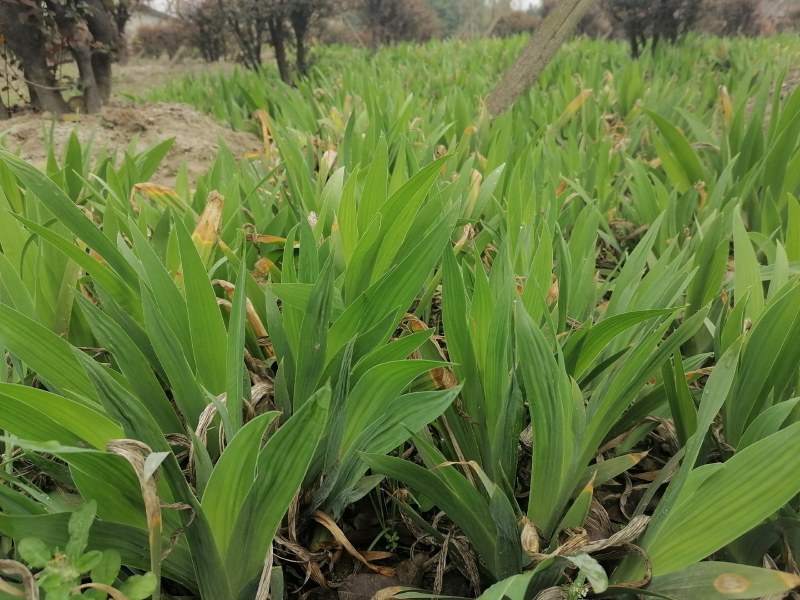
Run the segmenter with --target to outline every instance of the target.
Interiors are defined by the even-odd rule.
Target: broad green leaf
[[[126,579],[119,589],[119,591],[131,600],[143,600],[155,592],[157,588],[158,582],[156,576],[152,572],[148,572],[142,575],[132,575]]]
[[[800,304],[800,285],[796,279],[789,284],[769,303],[748,335],[742,353],[741,364],[736,380],[732,397],[725,407],[726,438],[733,445],[737,445],[745,428],[768,404],[770,395],[777,399],[782,397],[786,389],[792,387],[797,380],[797,366],[800,359],[800,348],[795,341],[800,333],[800,313],[797,309]]]
[[[213,470],[202,498],[202,507],[207,516],[221,555],[226,556],[232,530],[242,504],[250,489],[256,476],[255,467],[260,451],[261,442],[267,428],[278,415],[277,411],[260,415],[245,425],[236,435],[225,449]]]
[[[381,228],[381,240],[380,247],[374,261],[371,282],[379,280],[390,267],[396,263],[401,247],[418,211],[435,182],[447,157],[442,157],[423,168],[410,179],[393,194],[380,209],[382,215]]]
[[[770,407],[757,416],[744,432],[738,445],[737,449],[741,450],[761,439],[766,437],[777,431],[781,428],[800,401],[800,397],[784,401]]]
[[[17,549],[21,557],[30,567],[39,568],[44,568],[52,558],[52,553],[45,542],[37,538],[24,538],[18,542]]]
[[[800,576],[784,572],[737,564],[720,562],[702,562],[682,570],[668,574],[655,576],[644,590],[674,600],[731,600],[761,598],[779,595],[800,585]]]
[[[800,480],[794,476],[798,467],[796,457],[800,451],[800,422],[788,427],[749,446],[724,463],[702,482],[690,496],[680,497],[661,527],[669,533],[660,539],[642,541],[642,547],[647,551],[655,575],[672,573],[703,559],[749,530],[778,510],[800,491]],[[691,488],[691,478],[698,473],[699,468],[690,474],[686,481],[687,489]]]
[[[788,195],[788,213],[786,238],[786,251],[788,259],[793,262],[800,262],[800,203],[795,196]]]
[[[665,522],[671,519],[676,506],[682,502],[685,486],[700,453],[707,432],[729,395],[737,365],[741,348],[740,339],[718,361],[704,388],[697,417],[697,428],[685,446],[685,454],[679,470],[672,478],[652,517],[647,529],[638,545],[644,548],[656,547],[661,541],[672,537],[673,532],[665,527]],[[632,580],[640,575],[643,566],[639,560],[628,557],[614,574],[614,581]],[[691,534],[697,536],[702,534],[696,531]]]
[[[679,309],[658,309],[656,310],[632,311],[612,316],[601,321],[588,329],[581,329],[574,335],[570,336],[564,347],[564,358],[568,372],[576,379],[581,378],[614,338],[625,331],[648,320],[676,313]]]
[[[567,557],[569,561],[579,568],[580,572],[584,574],[591,585],[594,592],[599,593],[605,592],[608,587],[608,579],[604,569],[594,558],[585,553],[581,552]]]
[[[65,553],[73,561],[77,560],[85,550],[88,543],[89,532],[95,518],[97,505],[95,501],[89,500],[71,514],[68,525],[69,541],[65,547]]]
[[[326,422],[331,392],[330,387],[326,386],[319,390],[288,420],[280,427],[263,448],[256,463],[257,475],[242,505],[233,527],[225,562],[226,568],[235,594],[259,575],[272,540],[290,503],[298,491],[320,439]]]
[[[688,187],[706,179],[704,170],[697,154],[685,137],[674,125],[659,115],[647,110],[648,116],[652,119],[663,136],[671,153],[674,158],[687,185],[685,189],[680,189],[681,193],[687,191]],[[662,160],[666,157],[662,153]]]
[[[745,316],[753,322],[759,317],[764,307],[764,296],[761,279],[760,268],[755,252],[739,212],[735,212],[733,218],[733,230],[734,252],[736,267],[734,274],[734,298],[737,303],[749,293],[749,297],[745,311]]]
[[[5,304],[0,304],[0,339],[10,352],[29,365],[46,384],[64,393],[75,393],[95,401],[96,395],[89,380],[72,352],[72,347],[66,340]]]
[[[142,266],[142,276],[140,282],[140,289],[144,289],[147,281],[151,293],[150,297],[158,307],[161,319],[167,324],[172,332],[172,336],[180,345],[182,352],[190,366],[194,368],[194,357],[186,301],[177,286],[173,278],[152,247],[149,240],[144,237],[132,223],[131,234],[135,249]]]
[[[195,430],[200,415],[208,403],[203,389],[195,375],[179,342],[146,288],[142,286],[142,299],[145,325],[154,349],[166,373],[173,391],[176,403],[191,428]]]
[[[57,438],[56,432],[61,429],[69,431],[76,438],[58,440],[63,443],[70,443],[81,440],[98,449],[105,449],[107,441],[124,436],[122,429],[98,410],[44,390],[20,385],[0,383],[0,426],[5,429],[23,438],[44,441]],[[57,428],[48,429],[46,422],[57,424]]]
[[[447,364],[439,361],[403,360],[380,364],[366,372],[351,391],[347,399],[347,420],[345,424],[345,432],[342,442],[342,449],[348,449],[363,431],[385,411],[388,403],[392,402],[416,377],[433,369]],[[380,402],[375,401],[379,398]]]
[[[225,388],[225,369],[223,359],[227,336],[224,323],[216,298],[203,262],[188,232],[181,221],[176,218],[174,227],[180,251],[184,287],[191,339],[197,373],[206,388],[213,394],[221,394]]]
[[[319,276],[303,318],[298,351],[296,359],[296,368],[293,403],[293,410],[298,410],[314,393],[325,368],[325,361],[328,342],[328,332],[332,310],[333,288],[333,261],[328,261]],[[313,248],[307,248],[306,251],[313,251]]]
[[[111,315],[96,306],[80,294],[76,299],[92,331],[102,346],[110,352],[115,359],[118,367],[127,380],[132,390],[158,423],[164,433],[172,433],[180,430],[181,426],[174,409],[147,360],[140,349]]]
[[[67,226],[74,235],[82,240],[100,255],[119,275],[123,281],[136,281],[136,273],[119,252],[114,245],[91,220],[86,217],[63,190],[34,166],[0,148],[0,158],[20,179],[31,192],[42,201],[61,223]]]
[[[672,365],[666,362],[662,367],[662,372],[666,394],[678,438],[680,444],[684,446],[694,432],[697,423],[697,413],[689,387],[680,352],[675,352]]]
[[[529,404],[533,435],[533,459],[531,481],[531,501],[529,505],[529,517],[548,537],[552,534],[564,502],[571,489],[567,480],[574,450],[572,431],[571,390],[563,368],[553,356],[551,347],[540,330],[532,321],[519,302],[515,316],[517,361]]]
[[[50,244],[89,273],[96,282],[114,296],[119,303],[134,314],[138,314],[139,310],[138,303],[131,283],[139,280],[134,274],[133,279],[125,280],[99,259],[87,253],[70,240],[43,226],[19,216],[15,215],[18,220],[24,224],[27,228]]]

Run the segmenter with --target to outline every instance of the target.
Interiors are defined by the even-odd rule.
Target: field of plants
[[[231,127],[260,134],[264,151],[243,158],[222,150],[208,173],[193,182],[183,169],[171,188],[148,183],[171,142],[143,151],[99,151],[72,139],[61,156],[52,151],[44,171],[0,149],[0,342],[8,364],[0,388],[0,597],[243,600],[273,598],[476,598],[502,600],[650,597],[679,600],[782,598],[800,584],[800,91],[795,91],[800,42],[795,36],[738,41],[696,37],[631,62],[624,44],[579,39],[566,45],[527,96],[506,114],[490,119],[481,103],[525,41],[520,39],[400,46],[375,52],[321,48],[311,76],[290,89],[273,72],[194,75],[152,92],[147,101],[186,101]]]

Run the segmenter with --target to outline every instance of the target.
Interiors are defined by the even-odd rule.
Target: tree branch
[[[491,116],[496,116],[504,112],[521,96],[530,88],[583,16],[596,0],[561,0],[535,31],[529,43],[504,75],[487,99],[487,107]]]

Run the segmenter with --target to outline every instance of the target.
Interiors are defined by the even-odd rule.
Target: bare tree
[[[702,2],[698,0],[604,0],[604,7],[622,28],[631,48],[631,56],[635,58],[640,55],[648,40],[652,40],[652,47],[654,51],[662,37],[673,44],[694,25],[700,14]]]
[[[776,21],[765,18],[768,13],[764,8],[765,3],[760,0],[706,0],[702,16],[698,24],[701,29],[721,36],[734,36],[743,35],[754,36],[759,34],[767,23]],[[774,7],[769,7],[774,11]]]
[[[390,44],[405,41],[413,41],[422,42],[438,36],[441,31],[435,11],[422,0],[362,0],[360,4],[360,13],[373,45]]]
[[[178,16],[190,24],[189,38],[191,45],[198,49],[205,61],[212,62],[220,60],[226,52],[228,43],[228,34],[225,15],[216,0],[204,0],[200,2],[178,7]]]
[[[290,47],[294,46],[296,61],[295,66],[298,73],[302,75],[308,71],[308,39],[310,30],[315,20],[330,13],[335,6],[341,11],[346,3],[334,0],[216,0],[220,9],[224,14],[242,54],[243,61],[247,67],[255,69],[261,66],[261,47],[266,40],[273,48],[277,65],[282,79],[287,83],[292,83],[292,71],[289,59]]]
[[[80,76],[80,85],[88,112],[96,112],[109,99],[111,90],[111,65],[119,43],[119,35],[107,4],[101,0],[0,0],[0,30],[5,36],[7,47],[19,60],[29,90],[31,102],[34,107],[60,114],[70,111],[47,60],[46,51],[58,31],[77,64]]]

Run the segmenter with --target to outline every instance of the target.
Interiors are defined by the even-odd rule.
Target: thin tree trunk
[[[490,114],[496,116],[506,111],[521,96],[530,88],[583,16],[595,2],[595,0],[561,0],[545,19],[533,35],[531,40],[502,78],[487,99],[487,107]]]
[[[291,72],[287,56],[285,45],[286,29],[282,19],[280,16],[269,18],[269,27],[271,43],[275,53],[275,57],[281,79],[287,84],[291,85],[292,81]]]
[[[291,14],[291,22],[293,31],[295,36],[296,54],[296,66],[297,70],[300,75],[306,75],[308,71],[306,40],[308,32],[309,18],[305,11],[300,9]]]
[[[91,6],[85,18],[88,27],[94,39],[91,61],[94,77],[101,100],[105,104],[110,100],[112,80],[112,62],[121,42],[120,33],[110,14],[105,8],[102,0],[83,0]]]
[[[85,24],[77,22],[61,10],[57,15],[56,19],[70,47],[70,51],[77,66],[80,78],[80,87],[83,95],[86,113],[96,113],[100,111],[103,103],[95,77],[92,62],[92,38]]]

